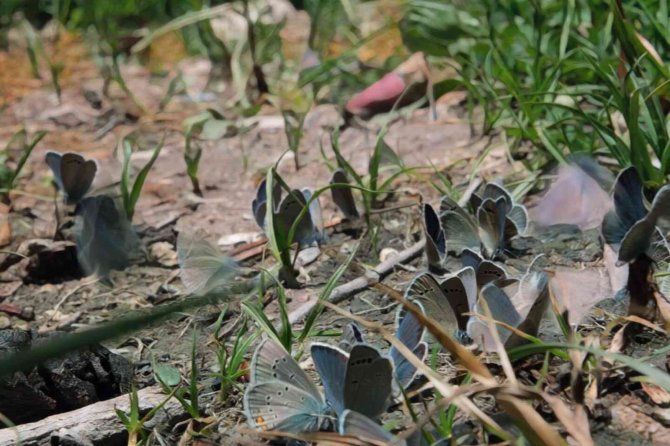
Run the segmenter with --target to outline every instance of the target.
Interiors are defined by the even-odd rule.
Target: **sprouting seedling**
[[[289,149],[294,154],[294,163],[296,171],[298,171],[300,167],[299,158],[299,152],[300,144],[305,130],[303,130],[306,113],[302,113],[291,110],[281,111],[284,121],[284,127]]]
[[[389,187],[396,178],[409,170],[402,163],[398,156],[384,140],[384,131],[379,132],[375,146],[368,165],[368,175],[364,177],[356,172],[352,165],[342,155],[339,144],[339,130],[334,130],[331,134],[331,146],[335,155],[338,168],[333,174],[330,184],[349,184],[349,178],[355,184],[350,187],[340,187],[341,193],[333,189],[333,198],[348,219],[360,218],[360,214],[356,208],[351,188],[359,189],[365,217],[369,227],[370,211],[378,206],[377,196],[388,191]],[[381,170],[384,165],[390,165],[395,170],[381,182]]]
[[[440,208],[440,217],[445,236],[448,251],[453,252],[460,255],[464,249],[470,249],[481,254],[488,259],[496,259],[503,258],[512,252],[509,243],[511,239],[518,235],[522,235],[526,231],[528,219],[527,212],[524,206],[515,203],[510,194],[501,186],[490,183],[485,186],[482,195],[473,193],[470,201],[473,211],[473,216],[448,197],[443,197]]]
[[[25,128],[21,128],[13,135],[5,147],[0,153],[0,196],[3,202],[7,203],[9,199],[9,192],[14,189],[20,174],[35,146],[43,139],[47,132],[41,131],[37,132],[29,142]],[[10,157],[10,152],[16,149],[21,153],[14,168],[9,168],[7,162]]]
[[[159,106],[159,110],[163,111],[165,108],[174,97],[185,90],[186,86],[181,72],[179,72],[169,81],[168,88],[164,96],[161,100]]]
[[[54,62],[48,57],[37,34],[31,24],[28,20],[23,20],[23,27],[27,43],[27,50],[31,66],[32,75],[39,80],[41,77],[39,71],[39,60],[40,56],[45,60],[49,68],[51,82],[59,102],[61,101],[61,93],[60,76],[65,66],[60,62]]]
[[[145,426],[164,406],[174,395],[174,391],[170,393],[158,404],[141,417],[141,412],[139,398],[137,390],[134,385],[129,395],[130,404],[128,413],[118,408],[114,409],[117,416],[124,426],[129,436],[129,444],[138,444],[138,439],[147,440],[147,430]]]
[[[132,102],[145,114],[149,112],[147,108],[137,97],[132,91],[129,87],[122,75],[118,59],[119,55],[113,55],[111,58],[111,66],[107,67],[110,75],[111,80],[115,81]]]
[[[131,159],[133,151],[131,140],[125,137],[122,143],[123,147],[123,153],[124,159],[120,184],[122,201],[124,209],[129,220],[132,220],[137,202],[139,200],[141,192],[149,172],[159,155],[164,143],[164,138],[158,143],[154,149],[151,157],[138,173],[131,185],[130,170]]]
[[[186,165],[186,172],[192,184],[193,191],[197,196],[202,196],[198,175],[199,164],[203,150],[194,137],[194,133],[195,125],[189,125],[185,131],[185,144],[183,157]]]

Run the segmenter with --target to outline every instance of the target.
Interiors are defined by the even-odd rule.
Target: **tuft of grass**
[[[21,172],[33,150],[40,141],[46,136],[47,132],[38,130],[30,140],[28,137],[27,131],[22,127],[16,132],[12,136],[2,151],[0,151],[0,200],[4,203],[9,203],[9,194],[15,187]],[[14,168],[8,166],[8,162],[12,156],[12,152],[19,152],[19,157]]]
[[[134,214],[135,208],[148,174],[159,155],[164,143],[164,137],[155,147],[149,160],[140,170],[132,182],[130,176],[130,167],[133,150],[133,146],[130,139],[127,137],[122,140],[123,155],[124,159],[123,164],[120,185],[123,207],[130,222]]]

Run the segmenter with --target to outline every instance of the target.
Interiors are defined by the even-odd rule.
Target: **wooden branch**
[[[44,446],[56,444],[62,444],[70,439],[70,444],[92,445],[125,444],[128,440],[128,433],[113,409],[117,408],[129,412],[129,395],[123,395],[116,398],[89,405],[69,412],[53,415],[37,422],[23,424],[12,428],[0,429],[0,446],[10,446],[18,444],[25,446]],[[185,417],[185,412],[176,399],[170,399],[146,425],[150,427],[159,422],[167,422],[171,424]],[[144,414],[164,401],[168,397],[159,386],[153,386],[138,391],[140,413]]]
[[[385,277],[392,272],[398,264],[407,263],[422,254],[425,243],[423,239],[410,247],[393,256],[377,265],[374,269],[368,272],[367,274],[335,288],[331,294],[329,301],[335,304],[339,303],[356,294],[378,283]]]

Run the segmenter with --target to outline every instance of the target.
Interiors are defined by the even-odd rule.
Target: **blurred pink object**
[[[392,72],[387,74],[379,80],[366,88],[348,101],[345,107],[346,112],[364,118],[368,118],[375,114],[390,111],[396,102],[401,98],[401,105],[411,103],[426,94],[426,86],[430,76],[428,66],[423,52],[417,52],[395,68]],[[410,89],[407,93],[403,94],[406,89]]]
[[[378,112],[391,109],[406,87],[404,80],[399,74],[393,72],[386,75],[381,79],[368,87],[348,101],[345,107],[348,112],[357,115],[365,115],[371,112]]]
[[[584,172],[580,167],[573,165],[563,165],[558,169],[557,178],[536,206],[529,210],[531,220],[540,225],[547,226],[555,224],[573,224],[583,230],[600,226],[604,216],[612,206],[610,197],[591,176]]]

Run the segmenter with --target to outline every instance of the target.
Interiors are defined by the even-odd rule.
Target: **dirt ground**
[[[47,135],[33,153],[12,199],[11,241],[0,254],[0,301],[34,311],[34,318],[0,314],[0,328],[71,331],[84,329],[125,314],[182,298],[175,252],[177,232],[202,232],[226,253],[259,237],[260,232],[251,214],[251,203],[262,175],[284,154],[277,171],[293,187],[322,187],[330,180],[326,162],[334,162],[328,134],[341,117],[333,105],[318,105],[308,114],[300,150],[300,169],[296,172],[287,144],[281,115],[267,105],[259,115],[244,122],[251,129],[212,141],[200,141],[203,151],[199,174],[204,197],[195,196],[185,172],[183,120],[211,107],[225,112],[229,92],[204,92],[211,66],[208,60],[192,59],[178,63],[190,87],[188,94],[177,95],[162,112],[139,113],[118,88],[113,87],[110,100],[99,95],[103,81],[90,61],[85,57],[82,43],[75,41],[62,48],[73,60],[64,76],[61,103],[46,82],[30,79],[25,52],[0,53],[0,65],[16,71],[4,75],[0,113],[0,147],[23,124],[29,132],[46,129]],[[110,190],[119,181],[122,156],[118,141],[133,131],[148,149],[165,137],[165,146],[149,175],[134,218],[148,256],[146,260],[112,276],[113,288],[77,273],[72,255],[58,257],[65,265],[46,258],[38,269],[42,275],[31,273],[26,261],[7,261],[22,245],[40,239],[50,248],[56,228],[54,191],[44,157],[47,150],[78,152],[99,162],[96,190]],[[437,121],[431,120],[425,108],[401,114],[389,125],[386,140],[407,166],[421,167],[410,176],[396,181],[384,207],[398,208],[384,213],[376,241],[364,240],[354,266],[344,275],[343,282],[361,275],[361,265],[375,265],[388,250],[403,251],[421,238],[419,200],[439,205],[439,195],[431,183],[438,180],[431,163],[460,189],[466,189],[472,172],[486,181],[517,177],[523,166],[511,161],[501,140],[495,139],[492,146],[473,130],[459,101],[441,103]],[[208,307],[175,318],[106,345],[136,363],[136,379],[143,385],[152,384],[151,359],[189,369],[193,331],[199,332],[198,356],[203,372],[203,387],[213,386],[216,366],[210,330],[221,309]],[[627,397],[626,405],[612,397],[601,404],[610,408],[611,416],[592,426],[597,444],[662,444],[668,438],[667,407],[655,404],[636,387]],[[613,297],[610,271],[601,255],[602,246],[597,231],[563,233],[557,243],[536,243],[530,253],[512,266],[522,270],[539,254],[545,254],[546,263],[582,272],[585,283],[596,278],[606,284],[602,297]],[[303,312],[356,242],[335,228],[318,261],[304,269],[308,281],[303,289],[289,291],[292,312]],[[239,390],[221,403],[210,390],[206,408],[217,417],[218,431],[224,442],[249,440],[234,428],[244,425]],[[344,154],[358,171],[366,171],[380,121],[371,121],[366,128],[347,128],[339,140]],[[147,68],[123,66],[123,72],[129,87],[148,108],[155,111],[168,85],[169,77],[152,75]],[[392,324],[395,306],[391,298],[369,289],[341,305],[354,313]],[[625,309],[625,304],[612,298],[591,312],[591,303],[573,295],[573,300],[586,306],[582,327],[585,332],[600,331]],[[423,256],[395,270],[383,283],[402,292],[415,273],[426,268]],[[665,344],[666,339],[645,332],[628,352],[642,356]],[[340,215],[326,193],[321,201],[326,222]],[[327,328],[340,328],[346,321],[329,312],[319,324]],[[241,263],[254,269],[272,262],[258,255]],[[142,166],[151,154],[148,150],[133,154],[133,167]],[[559,334],[553,323],[547,322],[543,334],[550,338]],[[103,102],[98,110],[85,97],[91,91]],[[276,318],[276,304],[269,304],[266,312]],[[233,301],[231,323],[235,322],[237,305]],[[71,211],[58,205],[61,216]],[[665,357],[655,360],[665,369]],[[525,200],[530,203],[539,199],[536,195]]]

